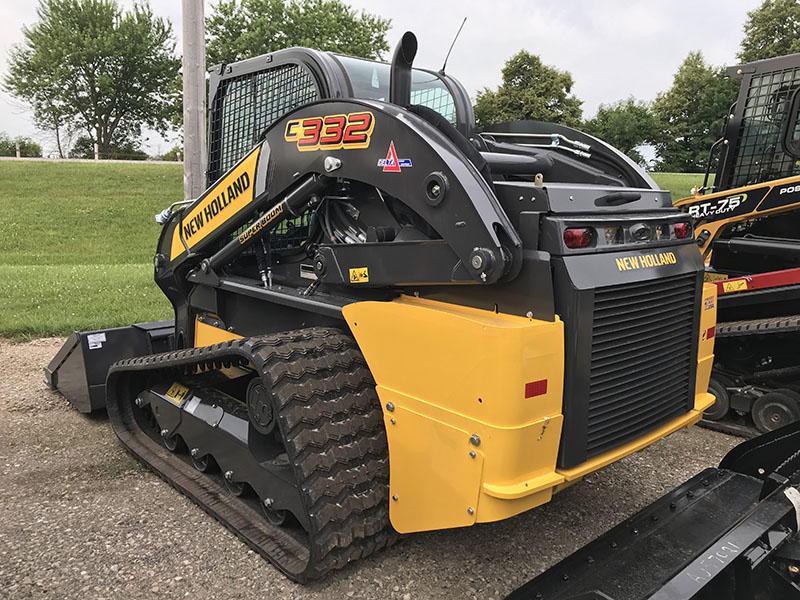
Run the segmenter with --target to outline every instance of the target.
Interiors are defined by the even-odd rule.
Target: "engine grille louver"
[[[596,289],[593,317],[587,434],[587,452],[592,456],[631,440],[684,413],[690,408],[687,403],[693,396],[693,346],[697,341],[694,318],[698,281],[695,272],[667,278]]]

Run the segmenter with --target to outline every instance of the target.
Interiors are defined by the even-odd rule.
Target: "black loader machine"
[[[716,301],[715,286],[703,282],[703,263],[688,219],[638,166],[605,143],[572,129],[536,122],[507,123],[476,134],[469,96],[455,79],[442,73],[411,68],[417,40],[407,32],[389,64],[295,48],[215,68],[210,80],[208,190],[197,200],[175,204],[158,217],[163,226],[155,257],[155,280],[174,307],[175,321],[73,334],[47,370],[49,379],[81,411],[105,407],[116,434],[136,457],[208,511],[293,580],[308,581],[391,544],[399,533],[458,527],[505,519],[549,501],[554,493],[594,471],[698,421],[714,399],[707,391],[712,362]]]
[[[694,196],[675,203],[693,219],[697,242],[708,265],[707,278],[718,287],[718,308],[714,367],[709,389],[717,401],[705,414],[704,421],[713,428],[748,436],[776,429],[800,417],[800,194],[800,53],[748,63],[728,69],[728,75],[742,79],[738,96],[726,119],[722,137],[713,145],[705,180]],[[716,152],[720,153],[714,186],[708,186],[709,167]]]

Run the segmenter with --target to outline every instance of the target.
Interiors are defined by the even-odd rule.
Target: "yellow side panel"
[[[390,502],[391,524],[400,532],[446,528],[506,518],[549,500],[553,487],[564,479],[554,472],[562,426],[561,404],[564,366],[563,324],[559,321],[547,322],[403,296],[393,302],[362,302],[345,306],[343,312],[375,378],[384,413],[390,451],[390,489],[399,500]],[[538,382],[536,395],[526,398],[526,383]]]
[[[195,334],[194,347],[203,347],[212,345],[226,341],[237,339],[241,339],[243,336],[238,335],[223,329],[207,324],[197,319],[195,321]]]
[[[400,525],[402,532],[437,529],[441,527],[441,516],[446,515],[449,527],[467,526],[475,523],[475,510],[477,506],[483,463],[483,454],[476,454],[476,458],[470,458],[468,446],[464,441],[469,437],[467,432],[427,418],[402,406],[397,406],[392,417],[394,424],[387,422],[387,430],[392,429],[388,438],[391,464],[391,503],[390,508],[392,522]],[[381,399],[397,397],[389,392],[381,395]],[[431,445],[435,446],[435,454],[431,453]]]
[[[713,396],[707,393],[714,357],[714,346],[715,334],[709,337],[709,333],[716,326],[717,304],[717,289],[714,284],[706,283],[703,286],[702,302],[700,322],[700,331],[698,353],[698,368],[696,380],[696,396],[704,394],[711,397],[709,404],[699,410],[704,410],[714,403]],[[704,402],[709,402],[707,397]]]
[[[228,221],[252,202],[254,196],[255,174],[260,149],[259,145],[222,179],[207,192],[181,220],[174,230],[171,247],[170,260],[173,260],[185,252],[184,243],[190,249]]]

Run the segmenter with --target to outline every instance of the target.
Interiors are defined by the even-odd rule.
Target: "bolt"
[[[481,442],[481,441],[480,437],[476,434],[472,434],[470,438],[470,443],[474,446],[480,446]]]
[[[533,319],[534,315],[532,311],[528,311],[526,314],[527,318],[532,319]]]
[[[193,448],[191,451],[191,456],[196,458],[197,457],[199,456],[199,449],[197,448]]]
[[[169,430],[165,428],[160,431],[160,435],[164,438],[167,438],[169,435]]]
[[[398,497],[395,493],[393,496],[392,494],[392,500],[394,501],[398,501]]]
[[[335,157],[329,156],[324,159],[324,168],[326,172],[331,172],[336,170],[341,167],[342,161]]]
[[[392,412],[395,410],[395,406],[393,402],[387,402],[386,406],[386,410],[390,412]]]
[[[482,267],[483,263],[483,259],[479,254],[478,256],[477,254],[472,257],[471,262],[472,267],[476,269],[480,269]]]
[[[233,475],[233,471],[231,470],[229,470],[224,473],[224,475],[225,479],[229,481],[232,480]]]
[[[391,424],[394,425],[396,424],[396,422],[394,418],[391,418],[390,421]]]
[[[265,498],[263,502],[265,507],[269,508],[273,505],[274,501],[272,498]]]
[[[800,567],[799,567],[795,565],[790,565],[789,564],[788,569],[790,573],[795,575],[800,574]]]
[[[144,403],[144,401],[141,397],[137,397],[135,400],[135,404],[137,407],[141,407]]]
[[[200,266],[201,270],[203,273],[207,273],[209,268],[208,262],[207,261],[203,261]]]
[[[441,188],[439,184],[433,184],[430,189],[430,193],[434,198],[438,197],[441,192]]]
[[[617,548],[618,544],[615,542],[611,542],[610,545],[611,548]]]
[[[487,276],[485,272],[484,272],[480,274],[480,278],[484,283],[487,279]]]
[[[467,509],[467,513],[470,515],[474,515],[474,509],[472,507],[468,507]]]
[[[315,269],[318,271],[322,271],[324,267],[324,265],[322,261],[317,261],[315,264]]]
[[[476,452],[474,451],[470,451],[469,454],[470,458],[475,459],[476,457]]]

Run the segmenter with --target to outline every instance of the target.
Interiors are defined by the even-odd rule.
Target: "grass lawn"
[[[0,166],[0,336],[19,338],[43,335],[65,335],[74,330],[95,329],[171,317],[171,307],[153,281],[152,260],[160,229],[153,216],[173,202],[182,198],[182,169],[180,165],[151,165],[31,162],[1,161]]]
[[[672,173],[649,173],[652,177],[661,188],[671,191],[673,202],[692,195],[690,190],[695,186],[700,186],[703,182],[704,174],[688,173],[690,174]],[[713,184],[714,179],[713,174],[709,180],[709,185]]]
[[[104,328],[171,317],[171,307],[153,281],[152,260],[160,230],[153,216],[173,202],[182,199],[182,169],[180,165],[152,165],[1,161],[0,166],[0,336],[16,338],[50,335],[66,335],[72,331]],[[673,192],[673,200],[687,196],[692,186],[702,183],[702,175],[654,173],[653,177],[660,186]]]

